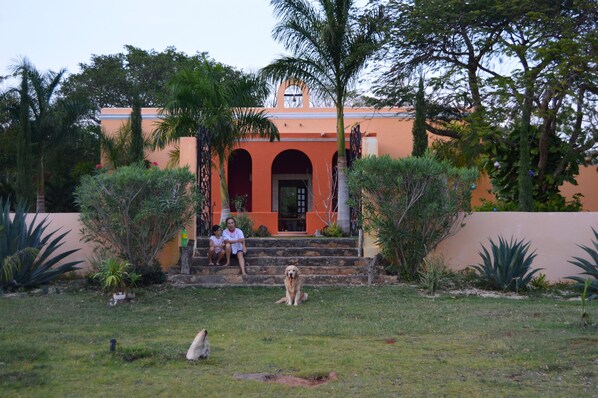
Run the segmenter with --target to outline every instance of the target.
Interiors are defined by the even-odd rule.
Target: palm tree
[[[99,133],[100,145],[102,152],[102,161],[106,162],[106,166],[113,169],[134,164],[145,163],[144,150],[154,148],[151,139],[147,138],[141,134],[133,132],[133,119],[137,116],[140,120],[140,114],[141,108],[131,112],[131,118],[124,123],[116,130],[115,134],[109,135],[103,130]],[[138,139],[142,142],[134,144],[134,135],[137,134]],[[134,149],[134,145],[138,145],[140,149]]]
[[[267,86],[264,81],[256,76],[242,74],[220,64],[204,60],[200,68],[178,72],[170,83],[170,98],[164,108],[160,111],[164,116],[154,134],[154,146],[162,148],[167,144],[185,136],[195,136],[200,125],[207,128],[211,138],[212,151],[218,160],[220,183],[220,191],[222,204],[221,223],[230,215],[230,204],[226,177],[224,171],[225,162],[232,150],[244,139],[255,136],[266,137],[272,141],[279,138],[278,129],[268,118],[264,111],[251,108],[259,105],[268,94]]]
[[[86,101],[70,98],[58,97],[58,90],[66,71],[41,73],[24,57],[13,69],[13,74],[21,77],[20,88],[11,88],[10,93],[19,98],[18,110],[19,114],[19,128],[18,161],[17,196],[28,203],[33,197],[33,178],[31,168],[35,164],[37,168],[37,190],[36,211],[40,213],[45,212],[45,168],[44,164],[45,156],[48,150],[59,145],[66,138],[78,131],[78,123],[81,119],[90,109]]]
[[[280,21],[273,30],[273,37],[291,51],[293,55],[281,57],[262,69],[261,73],[275,81],[293,80],[302,82],[324,97],[332,100],[336,108],[337,118],[338,188],[338,201],[339,205],[337,222],[344,232],[348,232],[350,227],[349,207],[346,203],[348,198],[344,129],[344,107],[349,92],[366,63],[378,49],[381,38],[379,23],[381,14],[368,18],[359,16],[353,0],[270,0]]]
[[[30,203],[33,196],[32,181],[31,128],[29,108],[30,101],[29,84],[29,72],[32,67],[27,59],[23,59],[21,63],[13,68],[14,75],[21,75],[20,89],[12,89],[17,93],[19,100],[18,110],[19,118],[19,129],[17,149],[17,170],[16,193],[17,197],[25,203]]]
[[[78,131],[77,124],[89,110],[89,106],[85,101],[77,99],[60,97],[58,93],[58,89],[66,73],[66,68],[57,72],[49,71],[43,74],[30,65],[28,74],[31,85],[31,94],[29,100],[29,105],[32,117],[31,124],[32,143],[36,154],[36,160],[38,169],[36,211],[40,213],[45,212],[45,171],[44,162],[46,153],[49,149],[58,145],[66,138]]]

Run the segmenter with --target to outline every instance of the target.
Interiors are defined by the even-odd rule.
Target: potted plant
[[[133,297],[128,291],[129,287],[135,286],[141,277],[142,276],[134,272],[129,272],[130,265],[131,264],[124,260],[119,260],[113,257],[112,257],[100,263],[99,270],[93,277],[100,280],[103,288],[113,294],[114,303]]]

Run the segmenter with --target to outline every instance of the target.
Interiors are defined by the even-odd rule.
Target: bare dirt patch
[[[331,372],[327,375],[316,375],[305,378],[279,374],[256,373],[250,374],[235,374],[233,378],[243,380],[253,380],[270,383],[278,383],[293,387],[313,387],[324,384],[336,379],[337,377],[336,372]]]

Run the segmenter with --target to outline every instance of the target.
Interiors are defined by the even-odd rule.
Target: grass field
[[[598,328],[579,326],[580,303],[556,298],[533,296],[520,300],[501,298],[455,297],[445,294],[433,299],[425,297],[415,288],[407,286],[370,288],[306,288],[311,300],[298,308],[273,303],[284,294],[281,288],[178,289],[163,287],[139,291],[137,301],[109,308],[106,295],[87,290],[37,296],[0,297],[0,397],[83,397],[106,396],[141,397],[320,397],[327,396],[350,397],[473,397],[581,397],[598,396]],[[236,379],[238,374],[265,373],[311,378],[336,371],[337,379],[312,388]],[[208,328],[211,348],[210,359],[190,364],[184,356],[197,331],[202,328]],[[117,338],[117,352],[109,353],[110,338]],[[590,310],[594,319],[598,319],[598,303],[592,303]]]

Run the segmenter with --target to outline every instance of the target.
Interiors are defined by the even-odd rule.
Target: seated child
[[[223,257],[225,253],[224,248],[224,239],[222,236],[222,228],[218,225],[214,225],[212,228],[213,235],[210,236],[208,256],[208,265],[220,265],[219,263]]]

